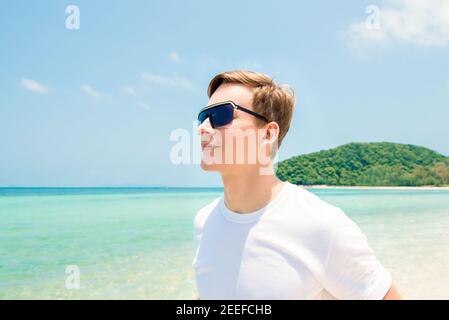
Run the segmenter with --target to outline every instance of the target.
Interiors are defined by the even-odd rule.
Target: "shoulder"
[[[221,197],[221,196],[215,199],[198,210],[195,215],[194,220],[194,226],[197,231],[201,229],[209,215],[218,207]]]
[[[361,231],[357,224],[349,217],[343,209],[324,200],[319,197],[315,194],[303,188],[302,189],[307,204],[310,208],[316,218],[320,223],[333,238],[337,234],[341,234],[347,232],[358,233],[360,235]]]
[[[292,191],[288,200],[291,204],[288,207],[289,222],[294,229],[302,232],[296,233],[306,237],[305,243],[308,243],[315,251],[319,246],[319,252],[323,254],[320,258],[324,261],[331,250],[337,251],[345,251],[350,242],[353,244],[360,244],[367,240],[360,227],[345,213],[344,209],[322,199],[316,194],[311,192],[301,186],[291,185]]]
[[[345,220],[346,216],[344,212],[341,208],[322,199],[317,195],[299,185],[289,184],[291,191],[290,196],[290,200],[293,201],[293,205],[296,207],[297,211],[307,215],[307,218],[317,222],[322,226],[333,227],[336,221]]]
[[[267,228],[271,228],[275,231],[279,230],[281,237],[288,237],[288,243],[296,244],[309,251],[311,254],[322,262],[326,259],[326,255],[329,251],[336,231],[342,223],[340,221],[345,220],[346,215],[341,208],[320,198],[320,197],[301,186],[289,183],[287,196],[282,198],[282,203],[275,214],[270,214],[266,220]]]

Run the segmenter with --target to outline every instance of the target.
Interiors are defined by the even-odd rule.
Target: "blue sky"
[[[184,128],[190,132],[198,110],[207,103],[206,87],[210,79],[220,71],[241,68],[264,72],[273,76],[277,82],[290,84],[296,91],[297,103],[291,129],[278,153],[281,160],[291,156],[331,148],[350,142],[368,142],[387,141],[424,146],[449,156],[449,5],[437,0],[344,1],[344,4],[331,1],[230,1],[218,3],[210,1],[3,1],[0,15],[0,186],[115,186],[119,185],[220,186],[219,174],[202,172],[198,165],[173,165],[168,155],[175,142],[168,140],[173,129]],[[66,29],[66,6],[76,4],[80,11],[80,30]],[[372,12],[365,12],[369,5],[376,5],[380,28],[370,29],[365,25]]]

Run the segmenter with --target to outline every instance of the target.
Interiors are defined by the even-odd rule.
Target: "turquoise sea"
[[[191,263],[193,256],[193,218],[197,210],[220,195],[222,189],[182,188],[0,188],[0,299],[191,299],[195,291],[195,285]],[[414,299],[449,299],[449,190],[386,190],[308,189],[324,200],[339,207],[360,226],[379,259],[391,273],[397,286],[404,297]],[[79,288],[66,289],[66,279],[71,276],[66,266],[76,266],[79,271]]]

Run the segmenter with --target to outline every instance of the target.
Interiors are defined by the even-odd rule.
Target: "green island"
[[[352,142],[335,148],[292,157],[278,163],[277,175],[281,180],[300,185],[360,186],[449,186],[449,158],[439,153],[424,147],[408,144],[385,142],[362,143]]]

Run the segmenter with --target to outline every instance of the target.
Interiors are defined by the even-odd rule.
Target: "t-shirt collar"
[[[223,216],[228,220],[239,223],[245,223],[254,222],[258,220],[264,213],[270,210],[274,207],[281,202],[290,186],[290,182],[286,181],[275,197],[264,207],[255,211],[247,213],[238,213],[231,210],[225,205],[224,200],[224,192],[221,196],[219,202],[219,209]]]

